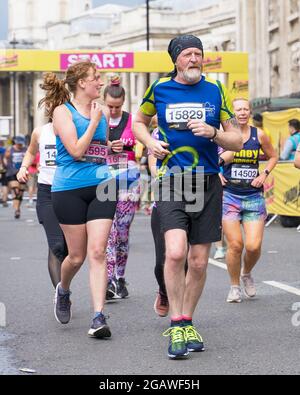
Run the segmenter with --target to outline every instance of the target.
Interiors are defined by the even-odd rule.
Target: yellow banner
[[[272,138],[272,142],[274,146],[278,150],[279,154],[283,149],[286,140],[290,136],[288,126],[288,121],[292,119],[296,119],[300,120],[300,108],[294,108],[296,109],[291,109],[283,111],[275,112],[267,112],[263,113],[264,125],[271,134]]]
[[[265,196],[268,213],[273,214],[291,216],[300,216],[300,170],[295,168],[293,162],[279,162],[275,168],[269,176],[265,185]],[[261,165],[261,172],[265,166]]]
[[[90,50],[84,51],[75,50],[57,51],[29,50],[11,50],[0,50],[0,71],[15,71],[48,72],[46,71],[60,72],[65,71],[69,65],[82,59],[89,59],[95,63],[99,69],[105,72],[163,73],[167,73],[173,70],[173,65],[167,51],[139,52],[125,52],[120,51],[110,52]],[[227,87],[233,98],[236,97],[248,97],[248,54],[240,52],[206,52],[204,62],[204,73],[223,74],[227,74]]]
[[[55,51],[31,50],[11,50],[0,50],[0,71],[53,71],[55,72],[64,71],[68,65],[82,59],[88,58],[99,66],[99,69],[114,71],[147,72],[159,72],[163,73],[171,71],[174,67],[167,51],[133,52],[120,51],[110,52],[90,50],[85,51],[77,50]],[[240,52],[206,52],[204,62],[204,72],[221,73],[248,74],[248,54]]]

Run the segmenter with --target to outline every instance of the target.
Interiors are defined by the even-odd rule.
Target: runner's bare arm
[[[266,170],[270,172],[273,170],[277,163],[279,158],[277,153],[275,149],[272,145],[270,139],[262,130],[258,129],[258,137],[261,144],[261,147],[263,151],[268,159],[268,162],[266,166]]]
[[[82,137],[78,140],[75,124],[73,123],[71,114],[69,110],[63,105],[58,107],[54,110],[53,119],[53,123],[55,134],[59,136],[63,144],[68,152],[74,159],[78,160],[84,155],[88,148],[92,140],[93,136],[103,114],[100,105],[97,105],[91,112],[91,120],[89,125],[86,131]]]
[[[196,120],[189,120],[188,124],[188,128],[193,132],[195,136],[199,136],[211,139],[219,146],[226,150],[235,151],[240,151],[243,146],[242,137],[240,129],[235,118],[232,118],[227,121],[222,121],[222,126],[224,131],[219,130],[212,126],[202,121]]]
[[[17,176],[18,181],[21,182],[26,183],[28,180],[28,167],[34,162],[37,152],[38,154],[39,148],[39,139],[41,131],[41,128],[36,128],[32,133],[29,146],[28,147],[22,162],[22,164],[18,173]]]
[[[144,114],[139,110],[137,114],[133,123],[133,131],[135,136],[137,140],[144,144],[152,153],[154,157],[159,159],[163,159],[171,153],[166,148],[170,145],[167,143],[162,141],[156,140],[152,138],[149,132],[149,126],[151,122],[152,117],[148,116]]]
[[[226,150],[237,152],[243,148],[243,143],[241,131],[237,121],[235,117],[228,120],[221,122],[224,131],[219,131],[214,141],[218,145]]]

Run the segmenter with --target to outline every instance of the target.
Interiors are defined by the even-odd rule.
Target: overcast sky
[[[0,0],[0,40],[5,39],[6,39],[7,33],[7,24],[8,20],[7,9],[7,0]]]
[[[8,6],[7,8],[8,1],[6,0],[0,0],[0,40],[8,38],[7,37],[7,27],[8,17],[7,12]],[[111,1],[103,0],[93,0],[93,5],[96,6],[102,5],[108,3],[120,4],[130,6],[136,6],[136,5],[145,3],[145,0],[109,0]]]
[[[7,37],[8,14],[8,0],[0,0],[0,40],[8,38]],[[110,1],[104,0],[93,0],[93,5],[94,7],[109,3],[119,4],[129,6],[136,6],[140,4],[145,4],[147,0],[108,0]],[[199,3],[208,3],[212,2],[212,0],[199,0]],[[183,0],[183,4],[184,4],[184,0]]]
[[[102,5],[107,3],[111,3],[124,5],[129,6],[135,6],[139,4],[145,3],[147,1],[143,0],[113,0],[109,1],[101,0],[93,0],[94,6],[97,6]]]

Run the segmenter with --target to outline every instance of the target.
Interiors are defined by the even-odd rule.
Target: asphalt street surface
[[[153,272],[154,266],[154,248],[150,228],[150,217],[140,214],[136,215],[131,234],[131,248],[126,277],[130,294],[128,299],[107,303],[105,313],[110,316],[108,321],[113,334],[112,339],[103,341],[89,338],[87,334],[92,313],[88,282],[87,263],[76,277],[72,285],[73,319],[69,325],[63,326],[57,323],[53,314],[53,300],[54,292],[47,272],[47,247],[43,229],[38,223],[34,209],[23,208],[21,220],[14,220],[12,208],[0,207],[0,303],[6,307],[6,327],[0,329],[0,374],[24,374],[19,369],[25,368],[32,369],[39,375],[150,375],[267,374],[300,374],[300,267],[299,252],[300,234],[294,229],[285,229],[275,222],[266,230],[262,257],[254,273],[259,295],[253,300],[245,300],[240,304],[230,305],[225,302],[229,288],[228,276],[224,268],[210,264],[207,283],[201,302],[194,317],[194,322],[204,339],[206,348],[204,353],[190,355],[187,361],[170,361],[167,356],[168,340],[161,335],[168,327],[168,319],[156,317],[153,307],[157,287]]]

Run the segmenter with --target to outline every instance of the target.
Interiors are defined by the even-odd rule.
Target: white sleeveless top
[[[57,153],[56,144],[56,137],[53,130],[53,123],[48,123],[41,128],[41,132],[39,142],[40,159],[40,163],[38,181],[41,184],[52,185],[54,176],[56,169],[56,157]]]

